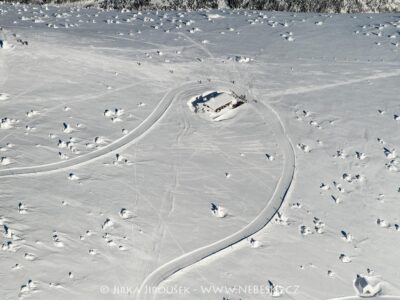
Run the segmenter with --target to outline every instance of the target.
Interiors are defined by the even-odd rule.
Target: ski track
[[[206,54],[207,54],[209,58],[213,59],[214,57],[214,55],[204,46],[190,37],[186,34],[182,32],[178,32],[177,34],[183,36],[185,38],[195,46],[201,50]]]
[[[266,204],[263,210],[257,215],[255,219],[242,229],[231,235],[213,243],[184,254],[157,268],[147,276],[141,285],[136,298],[140,300],[149,299],[154,299],[155,294],[142,292],[147,288],[157,287],[163,281],[175,273],[231,246],[251,236],[263,228],[269,223],[280,207],[291,185],[294,176],[295,168],[295,157],[293,147],[286,135],[283,125],[277,113],[271,108],[260,102],[254,103],[258,112],[263,111],[262,115],[265,121],[271,126],[277,134],[278,142],[284,153],[284,166],[282,174],[271,198]],[[0,170],[0,177],[20,176],[44,174],[61,171],[70,168],[76,168],[82,166],[111,154],[128,146],[148,134],[151,130],[166,113],[176,99],[183,101],[200,94],[207,90],[213,89],[218,90],[224,89],[233,90],[239,94],[247,94],[251,100],[251,95],[249,91],[227,82],[214,81],[201,84],[192,82],[172,90],[165,95],[150,115],[134,129],[126,135],[116,140],[110,144],[102,148],[69,160],[36,166],[13,168]],[[275,122],[267,121],[266,115],[271,115]],[[182,129],[184,135],[186,130]]]
[[[381,72],[368,76],[360,78],[344,81],[333,83],[326,84],[315,86],[301,87],[292,89],[276,91],[266,94],[266,96],[272,98],[290,95],[294,95],[308,93],[322,90],[332,88],[360,83],[367,81],[371,81],[376,80],[400,76],[400,69],[395,70],[390,72]]]
[[[184,254],[160,266],[147,276],[141,285],[136,296],[136,300],[149,300],[155,298],[155,294],[146,292],[156,287],[162,282],[177,272],[219,252],[251,236],[265,227],[271,220],[281,206],[285,197],[287,194],[294,178],[295,166],[295,157],[293,147],[286,135],[285,130],[278,114],[270,107],[258,102],[256,110],[259,111],[263,110],[267,115],[271,115],[276,121],[271,124],[277,134],[278,142],[284,153],[284,166],[282,174],[271,198],[266,204],[263,210],[257,215],[255,219],[242,229],[231,235],[213,243]],[[217,90],[222,87],[232,89],[237,92],[238,87],[234,85],[220,82],[216,84],[213,82],[207,87],[213,87]],[[195,95],[199,94],[203,91],[195,87],[188,91]],[[249,95],[249,91],[246,91],[245,95]],[[263,115],[265,121],[265,115]]]
[[[190,83],[168,92],[161,100],[151,114],[134,129],[126,135],[99,149],[83,155],[64,161],[56,162],[37,166],[12,168],[0,170],[0,177],[10,176],[51,173],[71,168],[79,167],[101,158],[104,156],[111,154],[128,146],[146,135],[149,131],[161,118],[166,112],[174,100],[188,86],[196,84],[194,83]],[[201,86],[206,87],[199,84],[199,88]]]

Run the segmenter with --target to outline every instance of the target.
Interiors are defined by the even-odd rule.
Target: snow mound
[[[9,99],[9,95],[5,93],[0,93],[0,101],[5,101]]]
[[[211,203],[211,211],[214,216],[218,218],[223,218],[227,216],[227,212],[225,208],[221,206],[217,205],[213,203]]]
[[[18,122],[19,121],[15,119],[11,119],[6,117],[7,118],[4,118],[0,119],[0,128],[3,129],[10,129],[14,127]]]
[[[216,19],[224,18],[226,17],[219,14],[207,14],[207,16],[209,20]]]
[[[258,248],[262,247],[262,243],[260,241],[256,240],[253,238],[250,239],[250,244],[251,248]]]
[[[4,166],[7,165],[11,164],[11,160],[7,157],[1,157],[0,160],[0,165]]]
[[[14,46],[10,44],[5,40],[1,40],[0,38],[0,49],[4,49],[7,50],[15,48],[14,47]]]
[[[248,63],[253,60],[252,59],[248,57],[242,56],[236,56],[232,57],[228,57],[228,60],[237,62],[238,63]]]
[[[357,274],[357,276],[355,280],[354,281],[354,289],[355,289],[358,296],[365,298],[370,297],[374,297],[378,294],[380,293],[381,289],[379,282],[374,282],[374,280]]]

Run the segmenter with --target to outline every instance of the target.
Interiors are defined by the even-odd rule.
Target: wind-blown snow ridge
[[[288,192],[293,180],[295,169],[295,156],[293,147],[286,134],[283,124],[280,119],[278,114],[271,108],[266,106],[258,101],[257,106],[257,111],[261,114],[264,119],[268,116],[276,120],[270,124],[277,135],[278,142],[283,151],[284,157],[284,166],[282,174],[271,198],[266,204],[264,208],[255,218],[252,222],[237,232],[218,241],[192,251],[174,259],[159,267],[150,274],[146,278],[141,285],[137,297],[138,300],[154,299],[154,294],[146,292],[157,286],[163,281],[175,273],[196,263],[233,245],[238,243],[259,231],[269,223],[282,204]],[[215,86],[215,83],[210,83],[210,87],[214,88],[221,87],[222,84],[224,88],[230,88],[238,93],[238,87],[233,85],[222,83],[218,83],[219,86]],[[192,90],[185,93],[186,94],[198,95],[201,91],[198,87],[194,86]],[[241,88],[239,94],[244,93]],[[249,91],[245,94],[249,95]]]

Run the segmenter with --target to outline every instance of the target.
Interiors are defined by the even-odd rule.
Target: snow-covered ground
[[[0,9],[0,110],[0,221],[1,225],[0,284],[3,299],[230,299],[266,299],[276,296],[286,299],[328,299],[355,296],[358,291],[354,284],[358,273],[384,295],[400,296],[399,250],[400,142],[400,14],[335,15],[241,11],[155,12],[106,11],[65,7],[28,6],[1,4]],[[238,107],[229,103],[217,112],[220,122],[205,117],[187,105],[194,98],[220,91],[233,93],[246,101]],[[158,294],[145,292],[155,286]]]

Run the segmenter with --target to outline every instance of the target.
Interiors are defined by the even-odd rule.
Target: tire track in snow
[[[284,154],[284,167],[280,178],[276,186],[273,194],[262,211],[246,226],[240,230],[220,240],[184,254],[160,266],[147,276],[141,285],[135,299],[142,300],[147,300],[154,299],[155,294],[147,292],[157,287],[162,282],[177,272],[219,252],[251,236],[265,227],[271,220],[281,206],[285,197],[288,192],[293,180],[295,169],[295,158],[293,146],[286,135],[284,127],[277,113],[270,107],[258,102],[256,109],[264,112],[264,120],[266,114],[271,116],[276,121],[269,123],[277,134],[278,143]],[[250,96],[249,91],[242,89],[238,92],[238,87],[229,83],[221,82],[210,82],[207,86],[216,90],[225,89],[229,89],[233,90],[239,94],[243,94],[244,90],[246,95]],[[205,90],[200,90],[195,86],[191,90],[186,91],[184,100],[190,97],[200,94]]]

